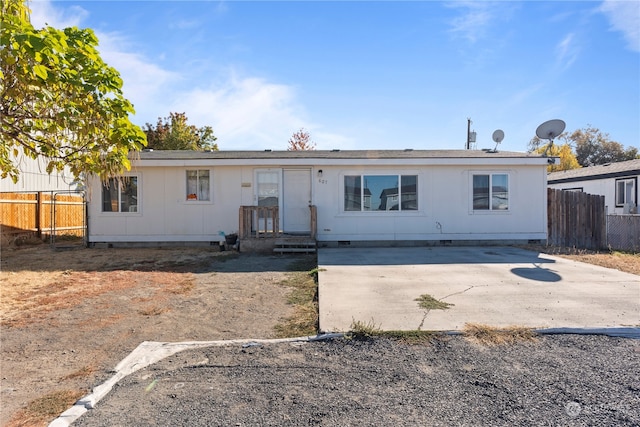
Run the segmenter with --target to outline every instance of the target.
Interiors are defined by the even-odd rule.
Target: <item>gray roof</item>
[[[557,172],[548,174],[548,183],[555,183],[601,179],[629,176],[636,175],[640,175],[640,158],[632,160],[588,167]]]
[[[201,151],[179,150],[144,150],[138,153],[141,160],[179,160],[202,159],[370,159],[399,159],[424,158],[540,158],[540,154],[501,151],[495,152],[480,150],[416,150],[407,149],[403,150],[316,150],[294,151],[273,151],[269,150],[261,151]]]

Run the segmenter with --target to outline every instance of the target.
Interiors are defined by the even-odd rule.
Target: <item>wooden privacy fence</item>
[[[600,249],[606,247],[607,235],[606,214],[604,196],[589,194],[577,191],[566,191],[555,189],[548,189],[548,243],[551,245],[589,249]]]
[[[83,193],[71,192],[54,192],[16,192],[10,193],[6,192],[0,193],[0,222],[3,236],[34,234],[40,238],[68,235],[84,237],[86,225],[85,216],[85,199]]]

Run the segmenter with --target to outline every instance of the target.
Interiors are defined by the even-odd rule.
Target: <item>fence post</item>
[[[37,191],[36,196],[35,222],[36,234],[38,238],[42,239],[42,223],[41,219],[43,200],[43,193]]]

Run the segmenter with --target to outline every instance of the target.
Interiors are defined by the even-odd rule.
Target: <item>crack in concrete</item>
[[[470,290],[477,287],[485,287],[490,285],[473,285],[461,291],[450,294],[445,296],[438,300],[441,301],[445,300],[445,299],[455,295],[459,295],[465,293]],[[422,327],[423,327],[427,317],[431,310],[432,309],[427,309],[422,319],[422,320],[417,328],[418,331],[420,331]]]
[[[487,287],[491,285],[473,285],[469,287],[468,288],[461,291],[450,294],[445,296],[440,299],[441,301],[445,299],[455,295],[459,295],[465,293],[470,290],[474,288],[481,287]]]
[[[476,287],[477,286],[473,285],[469,287],[468,288],[461,291],[450,294],[445,296],[440,299],[443,300],[450,297],[455,295],[459,295],[465,293],[470,290]]]
[[[425,322],[428,315],[431,310],[432,309],[426,309],[423,317],[421,322],[417,328],[418,331],[420,331]]]

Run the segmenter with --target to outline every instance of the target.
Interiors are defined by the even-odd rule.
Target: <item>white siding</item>
[[[607,214],[623,214],[623,207],[616,207],[615,198],[615,190],[616,180],[623,179],[634,178],[634,176],[629,176],[627,177],[596,179],[572,182],[548,184],[550,188],[559,189],[582,189],[583,192],[596,195],[601,195],[605,196],[605,205],[607,210]],[[640,175],[636,175],[636,185],[640,184]],[[638,194],[638,189],[636,188],[636,194]]]
[[[14,159],[13,162],[17,165],[20,170],[20,174],[18,182],[14,183],[10,178],[0,179],[0,191],[5,192],[50,191],[62,190],[67,191],[72,191],[78,189],[73,177],[67,170],[63,173],[53,173],[50,175],[46,173],[46,163],[40,158],[36,160],[20,156],[18,160]]]
[[[515,240],[546,239],[546,165],[477,166],[445,165],[370,166],[362,167],[345,165],[335,166],[327,165],[317,166],[298,164],[312,169],[312,203],[317,206],[318,218],[317,237],[319,241],[432,240]],[[265,169],[261,165],[243,166],[213,166],[209,163],[196,165],[137,167],[134,172],[138,177],[139,212],[123,213],[101,212],[101,182],[92,181],[89,205],[89,242],[215,242],[221,240],[220,232],[228,234],[238,231],[238,210],[241,205],[254,205],[254,173],[256,169]],[[345,174],[389,174],[418,175],[418,195],[419,211],[343,212],[343,178]],[[472,209],[471,175],[474,171],[505,173],[509,175],[509,211],[477,212]],[[186,202],[186,169],[210,169],[212,191],[211,202]],[[319,168],[323,170],[322,178],[318,176]]]
[[[96,180],[91,181],[91,196],[89,202],[89,242],[96,242],[217,242],[224,239],[220,233],[230,234],[238,231],[239,206],[253,204],[252,187],[245,188],[241,187],[242,182],[252,182],[253,168],[196,166],[200,169],[210,169],[212,196],[209,202],[195,202],[186,200],[186,170],[194,167],[150,167],[130,174],[138,177],[138,212],[102,212],[101,193],[101,183]]]
[[[421,168],[334,168],[324,167],[322,180],[316,178],[314,203],[318,206],[318,241],[363,240],[515,240],[546,239],[546,207],[545,170],[539,167],[497,168],[438,166]],[[343,212],[343,175],[360,173],[375,174],[396,173],[418,175],[418,210],[398,212]],[[508,211],[473,211],[471,203],[472,192],[471,177],[472,172],[496,172],[509,174],[509,201],[510,207]]]

